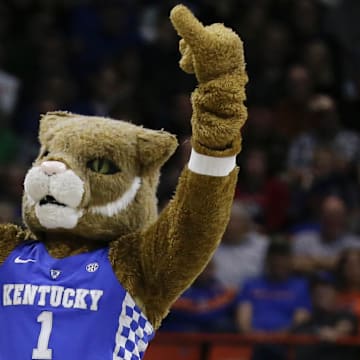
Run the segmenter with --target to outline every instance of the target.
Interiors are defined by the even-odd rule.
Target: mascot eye
[[[91,171],[105,175],[115,174],[116,173],[120,171],[118,167],[111,161],[106,159],[93,159],[95,160],[90,160],[87,164],[87,166]]]

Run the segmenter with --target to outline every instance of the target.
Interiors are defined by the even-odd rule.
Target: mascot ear
[[[156,131],[145,129],[141,129],[140,133],[137,134],[137,150],[139,163],[141,164],[141,173],[144,174],[152,172],[160,168],[169,158],[173,154],[176,149],[178,144],[175,136],[167,132],[163,131]]]
[[[40,123],[39,134],[40,141],[46,139],[52,131],[48,131],[51,130],[56,125],[63,120],[75,116],[72,113],[63,111],[56,111],[52,112],[49,112],[45,114],[41,115]]]

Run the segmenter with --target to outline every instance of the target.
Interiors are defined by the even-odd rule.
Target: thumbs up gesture
[[[195,73],[199,83],[201,83],[213,80],[225,74],[237,73],[245,73],[245,67],[242,41],[235,32],[221,24],[216,23],[209,26],[205,26],[193,15],[189,9],[182,5],[177,5],[172,10],[170,16],[171,21],[178,34],[182,38],[180,42],[180,51],[182,55],[180,62],[180,66],[186,73]]]

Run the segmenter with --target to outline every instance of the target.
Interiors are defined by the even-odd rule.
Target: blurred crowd
[[[170,314],[165,320],[162,329],[166,331],[226,333],[236,333],[262,335],[309,334],[324,342],[323,346],[298,348],[296,360],[306,360],[323,358],[335,360],[353,359],[359,356],[359,349],[350,347],[344,348],[330,345],[345,336],[360,336],[360,238],[346,231],[345,221],[344,204],[338,197],[331,195],[324,199],[321,209],[321,219],[315,229],[300,230],[294,233],[269,235],[259,231],[258,227],[241,201],[237,199],[233,204],[230,221],[221,243],[212,260],[193,284],[175,303]],[[252,359],[261,360],[275,360],[287,359],[285,346],[255,346]]]
[[[356,334],[360,312],[360,216],[360,124],[358,120],[360,107],[360,2],[355,0],[183,0],[206,25],[217,20],[237,30],[244,42],[249,82],[247,88],[249,119],[243,133],[243,150],[238,159],[240,171],[231,222],[213,262],[176,305],[166,326],[180,330],[219,331],[300,331],[315,332],[326,338],[335,338],[342,334]],[[178,66],[178,38],[168,19],[169,10],[178,1],[133,0],[5,0],[0,2],[0,222],[21,222],[21,199],[24,174],[38,151],[37,133],[40,114],[53,110],[67,110],[88,115],[108,116],[157,129],[163,128],[177,135],[181,145],[175,155],[164,168],[158,195],[161,209],[173,194],[179,174],[189,155],[191,106],[189,95],[195,85],[194,77],[183,74]]]

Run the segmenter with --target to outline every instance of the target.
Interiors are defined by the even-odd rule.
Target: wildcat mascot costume
[[[174,197],[158,218],[156,208],[156,191],[160,168],[178,146],[175,137],[163,131],[153,131],[124,122],[63,112],[51,112],[42,117],[40,127],[41,152],[26,176],[23,203],[23,215],[27,230],[22,230],[13,224],[0,226],[0,322],[0,360],[121,360],[141,360],[149,342],[174,301],[192,282],[205,266],[216,248],[227,224],[237,177],[235,158],[241,147],[240,130],[247,116],[244,104],[246,78],[242,42],[233,31],[219,24],[204,27],[185,6],[180,5],[171,10],[171,20],[180,37],[181,67],[186,73],[194,73],[199,84],[192,96],[193,109],[192,124],[192,155],[182,174]]]

